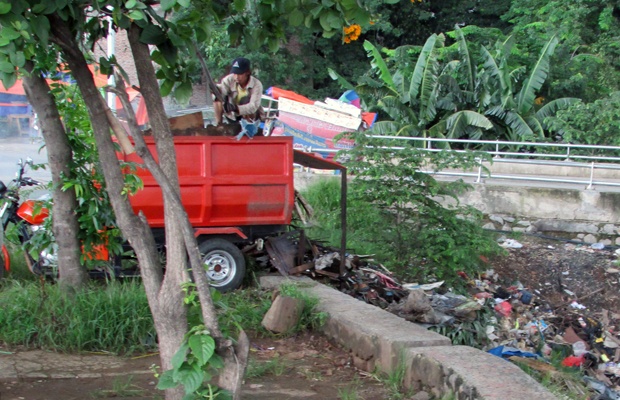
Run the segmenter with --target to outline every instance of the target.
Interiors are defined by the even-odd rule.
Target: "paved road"
[[[40,138],[33,141],[30,137],[23,137],[18,137],[0,138],[0,180],[6,184],[11,180],[15,178],[15,174],[17,170],[17,163],[20,158],[25,160],[29,157],[36,163],[48,163],[46,148],[43,146],[43,142]],[[35,171],[29,171],[27,175],[39,181],[47,182],[51,180],[51,175],[49,170],[39,170]]]

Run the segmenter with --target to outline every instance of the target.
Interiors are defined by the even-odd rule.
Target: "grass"
[[[566,356],[565,352],[554,350],[549,357],[549,363],[547,368],[541,369],[533,368],[524,363],[516,363],[523,371],[531,376],[539,382],[551,392],[559,398],[575,400],[584,400],[590,398],[591,393],[583,379],[583,372],[578,368],[561,366],[561,362]]]
[[[105,286],[93,284],[86,289],[69,296],[63,293],[57,285],[40,282],[22,282],[15,280],[6,281],[0,295],[0,323],[3,328],[0,332],[0,341],[7,345],[52,349],[63,352],[104,351],[116,354],[128,354],[145,352],[156,348],[155,332],[151,315],[143,287],[140,282],[112,282]]]
[[[338,389],[338,400],[360,400],[363,398],[358,394],[361,384],[358,375],[355,376],[352,382],[346,386]]]
[[[107,390],[103,389],[99,389],[92,393],[92,397],[97,398],[107,398],[130,397],[144,397],[146,394],[146,390],[139,387],[133,384],[133,375],[125,378],[117,378],[113,381],[113,385],[112,389]]]
[[[269,375],[280,376],[287,370],[289,366],[286,361],[280,358],[281,357],[276,357],[266,361],[259,361],[251,357],[248,364],[245,375],[246,379],[258,378]]]

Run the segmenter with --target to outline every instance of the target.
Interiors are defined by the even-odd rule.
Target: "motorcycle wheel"
[[[238,288],[242,284],[246,269],[246,265],[244,256],[240,249],[232,243],[224,239],[216,238],[204,240],[200,243],[199,248],[202,257],[201,261],[209,280],[209,285],[221,292],[227,292]]]

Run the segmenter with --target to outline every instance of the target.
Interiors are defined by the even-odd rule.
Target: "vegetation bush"
[[[388,267],[404,280],[447,280],[456,285],[463,282],[458,273],[462,271],[474,277],[478,273],[482,263],[481,257],[500,253],[501,249],[489,234],[480,228],[481,214],[472,208],[459,206],[457,200],[458,193],[469,188],[462,181],[450,182],[440,182],[421,170],[430,166],[446,168],[455,166],[470,167],[478,155],[474,153],[452,153],[442,152],[430,154],[414,147],[398,150],[385,150],[373,139],[359,137],[361,141],[354,152],[349,168],[354,178],[348,186],[349,192],[347,206],[347,241],[350,251],[360,254],[375,254],[375,259]],[[322,239],[335,246],[339,244],[340,236],[339,197],[340,183],[334,180],[322,180],[301,193],[313,207],[315,218],[314,225],[307,230],[311,238]],[[440,199],[451,198],[456,205],[451,206],[441,204]]]

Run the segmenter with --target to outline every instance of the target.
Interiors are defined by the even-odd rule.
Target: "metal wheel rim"
[[[236,272],[236,263],[232,255],[227,252],[219,250],[215,250],[206,254],[203,259],[203,265],[205,269],[211,285],[217,287],[226,285],[232,281]],[[220,270],[218,272],[218,266]]]

